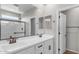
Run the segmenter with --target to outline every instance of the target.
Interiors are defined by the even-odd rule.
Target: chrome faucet
[[[9,44],[16,43],[16,39],[14,37],[10,36],[10,39]]]
[[[42,33],[37,35],[39,35],[39,37],[42,37],[44,33]]]

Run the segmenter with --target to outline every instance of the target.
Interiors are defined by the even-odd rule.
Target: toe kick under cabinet
[[[16,53],[17,54],[53,54],[53,39],[50,39],[45,41],[32,46],[32,47],[24,49]]]

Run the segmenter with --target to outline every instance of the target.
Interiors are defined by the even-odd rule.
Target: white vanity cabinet
[[[35,54],[44,54],[44,43],[40,43],[36,45],[35,46]]]
[[[1,50],[0,48],[0,53],[13,54],[53,54],[53,44],[54,36],[53,35],[45,34],[41,37],[41,38],[37,36],[25,37],[17,39],[17,42],[13,44],[8,44],[8,42],[6,41],[1,41],[0,44],[1,42],[0,46]],[[4,43],[6,44],[3,44]]]
[[[23,49],[15,53],[18,54],[53,54],[53,39],[49,39],[45,41],[44,42],[38,43],[28,48]]]
[[[19,51],[15,54],[34,54],[35,52],[34,46],[30,47]]]
[[[52,39],[45,41],[44,44],[44,54],[53,54],[53,39]]]
[[[35,48],[35,53],[38,54],[53,54],[53,39],[48,39],[50,40],[46,40],[46,41],[36,45]]]

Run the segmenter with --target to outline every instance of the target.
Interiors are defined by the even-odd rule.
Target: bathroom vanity
[[[33,36],[28,37],[18,38],[16,43],[10,44],[9,44],[8,40],[4,40],[0,41],[0,53],[3,54],[1,53],[6,54],[53,54],[53,44],[54,36],[53,35],[45,34],[41,37],[37,36],[39,35]]]

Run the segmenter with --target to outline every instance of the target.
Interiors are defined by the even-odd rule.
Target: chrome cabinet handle
[[[47,50],[51,50],[51,45],[49,45],[49,49]]]
[[[44,54],[42,52],[39,54]]]
[[[40,46],[37,47],[40,48],[44,45],[40,45]]]

